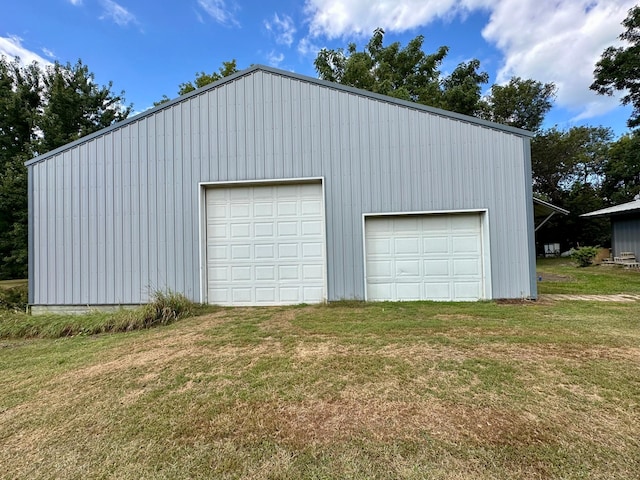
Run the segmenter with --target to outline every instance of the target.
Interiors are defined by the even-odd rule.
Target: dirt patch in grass
[[[549,272],[537,272],[537,276],[538,280],[542,279],[541,282],[570,282],[576,280],[572,276],[560,274]]]

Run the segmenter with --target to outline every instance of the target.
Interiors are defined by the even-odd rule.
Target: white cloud
[[[132,23],[137,24],[137,18],[129,10],[117,3],[111,0],[101,0],[104,11],[100,19],[108,19],[120,26],[125,27]]]
[[[75,6],[79,6],[83,4],[83,0],[69,0],[69,4],[70,3]]]
[[[271,20],[265,20],[264,24],[267,30],[275,35],[276,42],[287,46],[291,46],[293,42],[296,29],[293,21],[291,17],[283,14],[281,18],[276,12]]]
[[[46,48],[42,48],[42,53],[43,51],[44,55],[48,57],[48,58],[55,59],[56,57],[55,53],[51,50],[45,47]]]
[[[275,51],[271,51],[267,56],[267,60],[270,66],[277,67],[279,67],[282,62],[284,61],[285,55],[282,53],[276,53]]]
[[[503,63],[497,74],[497,82],[504,82],[514,75],[531,78],[545,82],[554,82],[558,88],[557,104],[577,113],[575,120],[587,119],[609,111],[617,106],[618,99],[599,96],[588,89],[593,80],[594,66],[607,46],[618,43],[617,37],[622,31],[621,21],[626,17],[628,9],[636,3],[632,0],[561,0],[541,9],[539,0],[502,0],[493,10],[489,22],[483,30],[483,37],[498,48],[504,55]]]
[[[636,4],[635,0],[445,0],[434,1],[414,0],[379,1],[363,0],[305,0],[305,10],[309,27],[309,38],[325,37],[330,39],[350,36],[369,36],[375,28],[382,27],[388,32],[400,33],[419,27],[423,27],[436,20],[449,20],[455,17],[463,18],[472,11],[482,10],[489,13],[489,19],[482,32],[483,37],[500,51],[503,57],[497,72],[497,82],[504,82],[514,75],[546,82],[554,82],[558,87],[557,104],[576,113],[575,120],[590,118],[614,109],[618,103],[618,99],[599,96],[589,90],[593,77],[594,66],[607,46],[618,44],[617,37],[622,31],[621,21],[626,17],[628,10]]]
[[[229,8],[226,4],[225,0],[198,0],[198,5],[212,18],[217,22],[224,25],[232,24],[233,25],[239,25],[233,13],[233,8]]]
[[[27,49],[27,48],[22,45],[22,39],[17,36],[10,35],[7,37],[0,37],[0,55],[3,55],[7,57],[11,60],[15,57],[19,57],[22,64],[30,64],[37,61],[40,65],[47,65],[51,63],[36,53]]]
[[[315,58],[320,50],[322,48],[316,44],[308,37],[303,37],[299,42],[297,47],[298,53],[304,56],[311,56]]]

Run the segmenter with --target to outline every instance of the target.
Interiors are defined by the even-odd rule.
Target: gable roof
[[[602,209],[587,213],[580,216],[582,217],[600,217],[611,216],[629,213],[640,212],[640,199],[626,203],[615,206]]]
[[[43,161],[50,157],[79,144],[83,143],[146,117],[208,91],[232,82],[239,78],[259,72],[264,72],[321,86],[358,95],[364,97],[413,109],[494,129],[525,137],[533,137],[534,133],[521,129],[462,114],[420,104],[347,86],[262,65],[255,65],[169,101],[144,111],[134,116],[76,140],[25,162],[26,166]]]

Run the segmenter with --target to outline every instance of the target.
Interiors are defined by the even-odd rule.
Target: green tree
[[[631,201],[640,194],[640,131],[637,130],[633,132],[623,136],[610,145],[607,161],[603,165],[603,173],[602,196],[610,203],[614,205]]]
[[[79,60],[74,66],[69,63],[62,65],[58,63],[46,68],[43,77],[46,99],[45,106],[38,125],[43,133],[39,148],[41,152],[49,151],[124,119],[130,114],[131,107],[123,107],[123,92],[119,95],[114,95],[111,91],[112,85],[111,81],[107,86],[99,86],[95,83],[94,74],[89,71],[88,67]]]
[[[541,131],[532,139],[531,148],[533,183],[534,192],[553,203],[563,206],[569,193],[574,185],[590,185],[598,189],[602,178],[602,169],[607,160],[609,144],[613,135],[610,129],[602,127],[594,127],[582,126],[563,131],[554,127],[545,131]]]
[[[123,106],[123,96],[111,94],[111,84],[107,87],[99,87],[87,67],[79,60],[74,66],[57,64],[44,68],[35,63],[24,66],[16,59],[10,61],[0,56],[0,229],[3,233],[0,237],[0,278],[24,277],[27,273],[27,234],[28,218],[27,195],[27,172],[24,161],[126,118],[132,108]]]
[[[603,53],[594,70],[594,81],[589,88],[600,94],[612,96],[615,91],[626,92],[620,101],[624,105],[632,104],[633,108],[632,113],[627,123],[631,129],[640,125],[640,6],[635,6],[628,11],[628,15],[622,23],[626,30],[618,38],[628,45],[623,47],[608,47]]]
[[[557,89],[554,83],[544,84],[536,80],[514,77],[505,85],[492,85],[490,93],[485,97],[481,116],[485,119],[535,132],[540,129],[546,115],[552,107]]]
[[[194,81],[189,81],[179,84],[178,96],[183,95],[214,82],[238,72],[236,60],[234,59],[230,61],[223,61],[221,66],[218,70],[218,72],[213,72],[210,74],[203,72],[196,73]],[[170,101],[170,98],[164,95],[160,101],[154,102],[154,107]]]
[[[4,57],[0,57],[0,232],[0,279],[22,277],[26,276],[28,208],[27,201],[27,177],[24,162],[36,153],[33,145],[36,138],[38,121],[42,104],[42,72],[36,64],[23,67],[17,60],[9,61]]]
[[[362,52],[358,51],[354,42],[348,45],[346,52],[342,48],[334,49],[322,49],[313,62],[320,79],[342,84],[401,99],[472,115],[478,111],[481,97],[481,85],[488,82],[488,73],[479,71],[480,65],[478,59],[461,64],[448,76],[442,79],[440,68],[448,52],[448,47],[442,46],[434,54],[426,54],[422,49],[424,38],[421,34],[412,39],[403,49],[398,41],[384,47],[384,30],[378,27]]]

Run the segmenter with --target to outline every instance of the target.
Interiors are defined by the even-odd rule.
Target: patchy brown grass
[[[373,305],[255,309],[226,309],[156,330],[94,337],[9,342],[1,349],[0,406],[0,478],[445,478],[636,478],[640,467],[640,407],[640,347],[636,305],[556,304],[543,305]]]

